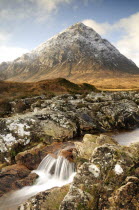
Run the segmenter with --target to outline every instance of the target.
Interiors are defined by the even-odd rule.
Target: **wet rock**
[[[75,148],[64,148],[66,149],[62,149],[59,153],[58,155],[59,155],[65,158],[71,162],[75,161],[73,159],[73,149]]]
[[[22,180],[27,177],[30,173],[30,170],[25,167],[25,166],[17,164],[10,166],[8,166],[6,167],[1,170],[0,175],[0,196],[1,196],[6,193],[12,190],[19,189],[20,187],[21,186],[17,186],[16,183],[18,180]]]
[[[46,155],[50,154],[56,158],[59,153],[61,153],[61,155],[65,157],[71,161],[72,161],[72,148],[75,148],[74,143],[70,142],[63,142],[65,143],[59,142],[55,142],[50,145],[46,146],[42,145],[37,146],[31,149],[20,153],[15,157],[16,163],[21,164],[27,167],[28,169],[33,170],[37,168],[40,163]]]
[[[64,143],[56,142],[48,146],[43,146],[45,145],[41,144],[31,149],[24,152],[19,153],[16,157],[16,164],[9,166],[7,166],[1,169],[0,178],[0,196],[1,196],[13,190],[16,190],[21,188],[25,186],[32,185],[38,176],[38,175],[33,172],[32,174],[30,170],[36,169],[40,163],[47,154],[53,155],[55,159],[59,155],[60,155],[66,158],[70,161],[73,162],[73,157],[72,153],[75,146],[72,142],[66,142]]]
[[[22,179],[15,181],[15,184],[14,184],[17,188],[18,189],[19,188],[20,189],[24,187],[24,186],[28,186],[33,185],[38,177],[38,175],[34,173],[30,173],[28,176],[23,179]]]
[[[42,155],[42,151],[45,146],[42,144],[41,144],[37,146],[32,148],[33,149],[27,150],[23,152],[18,153],[18,154],[15,158],[17,164],[21,164],[25,166],[30,170],[32,170],[36,169],[43,158]]]

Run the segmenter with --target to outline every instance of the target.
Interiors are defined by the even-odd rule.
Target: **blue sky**
[[[24,53],[34,48],[38,45],[59,32],[65,29],[69,26],[77,22],[82,22],[87,25],[93,28],[103,37],[107,39],[111,42],[124,54],[129,58],[133,60],[139,66],[139,29],[138,25],[139,21],[139,0],[131,0],[133,1],[125,0],[0,0],[0,62],[14,59]]]

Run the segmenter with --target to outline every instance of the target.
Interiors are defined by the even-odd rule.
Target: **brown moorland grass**
[[[85,93],[91,91],[96,91],[97,89],[92,85],[86,84],[88,83],[76,84],[67,80],[63,78],[59,78],[57,79],[45,80],[37,82],[27,83],[10,82],[4,81],[0,81],[0,91],[1,99],[7,98],[8,99],[22,98],[34,96],[44,94],[48,96],[51,96],[51,94],[55,94],[55,95],[63,93]]]
[[[2,116],[6,111],[10,109],[10,105],[9,102],[18,99],[32,97],[41,95],[45,95],[47,98],[51,98],[52,96],[69,93],[73,94],[77,93],[81,94],[85,94],[91,91],[97,91],[101,90],[106,91],[125,91],[134,90],[139,91],[139,76],[137,75],[131,75],[133,76],[125,75],[127,76],[121,75],[119,78],[119,74],[117,77],[102,77],[91,79],[90,77],[90,80],[84,77],[84,79],[79,78],[78,80],[78,84],[76,84],[63,78],[51,79],[35,82],[29,82],[23,83],[19,82],[1,81],[0,82],[0,116]],[[84,83],[80,83],[86,81],[91,84]]]
[[[98,70],[100,71],[92,71],[83,73],[79,73],[77,72],[70,77],[69,80],[73,82],[80,83],[86,82],[93,85],[97,88],[99,89],[116,90],[139,90],[139,74],[135,74],[123,73],[118,71],[114,72],[115,71],[111,71],[105,70],[107,71]]]
[[[97,81],[92,81],[91,84],[94,84],[97,88],[101,89],[105,89],[114,91],[131,90],[139,90],[139,76],[136,76],[132,77],[128,77],[122,78],[124,77],[117,78],[113,78],[101,79]]]
[[[44,95],[48,98],[52,98],[51,97],[56,95],[69,93],[73,94],[77,93],[81,94],[85,94],[91,91],[97,91],[97,89],[92,85],[90,85],[86,83],[80,84],[76,84],[71,82],[67,80],[62,78],[58,78],[58,79],[45,80],[37,82],[29,83],[22,83],[14,82],[0,81],[0,115],[5,114],[6,111],[10,109],[10,105],[9,102],[14,100],[17,99],[32,97],[40,95]]]

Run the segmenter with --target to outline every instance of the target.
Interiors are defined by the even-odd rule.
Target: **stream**
[[[16,210],[19,205],[24,202],[31,197],[35,195],[40,192],[56,187],[61,187],[72,182],[75,174],[75,166],[73,162],[71,162],[67,159],[60,155],[56,158],[49,154],[42,160],[40,164],[36,170],[32,171],[32,173],[36,173],[39,177],[37,179],[35,184],[31,186],[27,186],[10,194],[6,197],[1,199],[0,202],[0,210]]]
[[[51,154],[49,154],[42,160],[40,164],[36,170],[32,171],[32,173],[36,173],[39,176],[34,184],[35,185],[23,187],[22,189],[21,189],[9,194],[10,195],[0,200],[0,210],[16,210],[19,205],[38,193],[56,187],[62,187],[62,186],[72,182],[74,177],[76,173],[75,170],[75,166],[73,162],[71,162],[67,159],[60,155],[54,156]],[[128,146],[132,143],[134,143],[139,142],[139,128],[132,131],[116,133],[111,135],[120,145]]]
[[[111,136],[121,145],[128,146],[132,143],[134,143],[139,142],[139,128],[136,129],[132,131],[121,132],[117,134]]]

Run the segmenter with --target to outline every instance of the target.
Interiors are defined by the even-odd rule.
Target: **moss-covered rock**
[[[110,206],[109,207],[110,210],[124,209],[125,210],[135,209],[135,210],[139,209],[139,179],[137,177],[131,176],[133,177],[127,177],[125,181],[126,183],[113,192],[110,198],[109,199]]]
[[[90,159],[91,156],[94,149],[97,147],[106,143],[111,144],[117,144],[117,142],[115,140],[108,136],[103,134],[99,135],[86,134],[83,138],[83,141],[81,142],[75,142],[75,145],[78,153],[78,157],[86,159]]]
[[[138,156],[139,150],[139,144],[133,145],[129,148],[114,144],[106,144],[92,149],[93,151],[90,160],[85,162],[79,167],[76,175],[68,193],[61,204],[60,209],[62,210],[73,209],[71,210],[84,209],[93,210],[112,209],[124,209],[128,210],[133,209],[138,209],[139,203],[139,195],[138,169],[139,160]],[[94,141],[95,137],[92,141]],[[90,141],[90,135],[89,138]]]
[[[60,205],[60,204],[64,198],[67,193],[69,189],[69,185],[67,185],[60,188],[56,188],[51,190],[48,190],[44,192],[42,192],[33,197],[23,204],[22,204],[17,208],[20,210],[58,210]]]

